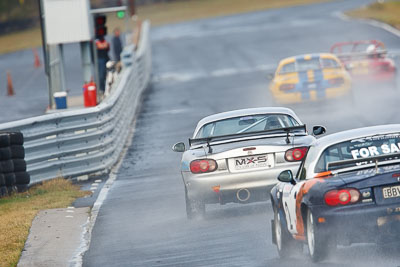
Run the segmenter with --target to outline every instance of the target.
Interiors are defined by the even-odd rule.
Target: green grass
[[[245,0],[191,0],[189,1],[175,1],[150,5],[140,6],[139,7],[137,12],[140,18],[146,18],[150,19],[153,25],[160,25],[168,23],[172,23],[204,18],[242,13],[275,8],[279,8],[302,5],[320,2],[327,2],[330,0]]]
[[[33,187],[27,192],[0,199],[0,223],[1,227],[0,236],[0,267],[16,266],[19,259],[30,229],[33,219],[40,210],[56,208],[66,208],[77,198],[88,195],[88,192],[80,191],[78,185],[73,185],[70,181],[63,179],[55,179]]]
[[[364,19],[372,19],[380,21],[388,24],[400,30],[400,1],[386,1],[382,3],[377,2],[365,7],[347,12],[346,14],[352,17]]]

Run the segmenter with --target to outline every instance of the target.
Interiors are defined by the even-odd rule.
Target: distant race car
[[[330,52],[336,54],[351,74],[355,79],[369,82],[373,81],[386,83],[393,86],[396,86],[396,70],[395,61],[387,57],[387,50],[382,42],[375,40],[365,40],[361,41],[335,43],[331,48]]]
[[[189,143],[190,148],[186,150],[183,141],[172,146],[174,151],[183,153],[181,164],[181,172],[184,184],[187,216],[190,219],[198,215],[204,215],[206,204],[218,203],[223,204],[231,202],[246,203],[265,200],[269,199],[267,188],[271,189],[276,182],[277,175],[283,170],[289,169],[296,172],[300,164],[296,159],[303,155],[303,150],[293,150],[293,159],[284,159],[285,151],[296,146],[308,146],[315,138],[307,133],[306,127],[292,110],[285,108],[254,108],[233,111],[211,115],[200,120]],[[325,128],[316,125],[313,132],[317,135],[325,132]]]
[[[301,55],[284,59],[280,61],[274,77],[270,85],[270,90],[276,102],[281,103],[293,103],[305,101],[312,101],[337,97],[349,94],[351,87],[351,78],[340,61],[334,54],[322,53],[320,54],[315,54]]]
[[[296,175],[292,170],[283,171],[278,177],[279,182],[271,191],[271,200],[274,213],[274,219],[271,224],[273,240],[281,257],[290,257],[295,249],[302,250],[302,242],[307,242],[309,253],[313,261],[322,260],[328,252],[334,250],[337,244],[348,245],[355,243],[373,242],[383,246],[393,243],[397,247],[400,243],[400,124],[356,129],[332,134],[321,138],[315,141],[309,146],[296,147],[305,151],[302,163]],[[291,152],[287,152],[284,159],[288,160],[292,158]]]

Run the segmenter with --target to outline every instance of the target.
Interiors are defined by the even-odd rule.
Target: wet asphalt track
[[[207,115],[232,109],[274,105],[268,92],[265,71],[276,64],[283,57],[310,52],[327,51],[334,42],[341,41],[376,38],[386,43],[388,49],[400,47],[400,38],[382,30],[359,22],[340,20],[332,13],[366,3],[358,0],[314,5],[253,13],[152,28],[152,42],[154,69],[153,81],[144,98],[142,110],[137,122],[133,141],[119,170],[117,178],[99,213],[92,235],[90,249],[84,257],[84,266],[314,266],[309,260],[305,252],[290,260],[280,260],[271,241],[269,220],[273,217],[269,203],[259,203],[244,205],[207,206],[207,214],[203,220],[187,221],[185,211],[184,190],[179,172],[180,154],[170,151],[173,143],[187,140],[199,119]],[[347,100],[322,105],[312,104],[292,106],[307,125],[322,124],[331,132],[357,127],[399,122],[397,109],[400,98],[400,89],[390,90],[372,87],[358,87],[353,93],[353,104]],[[349,247],[341,247],[325,261],[316,266],[400,266],[399,252],[379,253],[374,245],[363,244]]]

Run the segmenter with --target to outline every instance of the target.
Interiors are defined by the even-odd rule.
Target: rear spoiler
[[[331,162],[327,163],[326,168],[327,171],[334,170],[336,166],[337,167],[344,167],[348,166],[347,170],[363,168],[376,165],[375,166],[376,170],[380,165],[385,165],[400,162],[400,153],[390,153],[392,154],[379,155],[379,156],[364,158],[348,160],[344,160]],[[357,166],[353,166],[353,165],[358,163],[365,163]]]
[[[388,54],[387,50],[381,50],[371,53],[364,52],[346,53],[342,53],[336,54],[337,57],[341,59],[342,58],[365,58],[371,55],[377,55]]]
[[[209,149],[209,153],[211,153],[211,147],[210,142],[213,141],[219,141],[237,138],[252,137],[259,135],[263,135],[258,138],[255,139],[261,139],[271,137],[270,135],[276,134],[279,133],[286,133],[286,141],[289,145],[290,142],[289,137],[289,133],[297,130],[302,130],[306,133],[306,126],[304,123],[304,125],[289,127],[276,129],[259,131],[244,133],[229,134],[229,135],[214,136],[203,138],[195,138],[193,139],[189,138],[189,146],[191,146],[197,144],[207,144],[207,145]],[[241,141],[243,140],[233,140],[230,142],[236,142]]]

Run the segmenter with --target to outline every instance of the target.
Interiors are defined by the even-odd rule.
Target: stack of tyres
[[[8,190],[7,188],[11,183],[11,187],[15,181],[11,181],[10,180],[10,176],[5,174],[9,171],[13,172],[13,164],[11,158],[10,141],[10,137],[8,133],[0,133],[0,197],[2,197],[8,194]],[[14,179],[15,180],[15,176]]]
[[[11,158],[13,162],[14,168],[15,181],[15,185],[18,191],[19,192],[23,192],[27,190],[30,182],[30,176],[27,171],[27,167],[26,162],[24,159],[25,158],[24,139],[23,134],[19,132],[11,132],[10,135],[10,142]]]
[[[25,151],[23,145],[24,141],[22,133],[18,132],[11,132],[9,133],[0,133],[0,197],[17,191],[21,192],[26,190],[30,181],[30,177],[26,170],[26,163],[24,159],[25,155]]]

